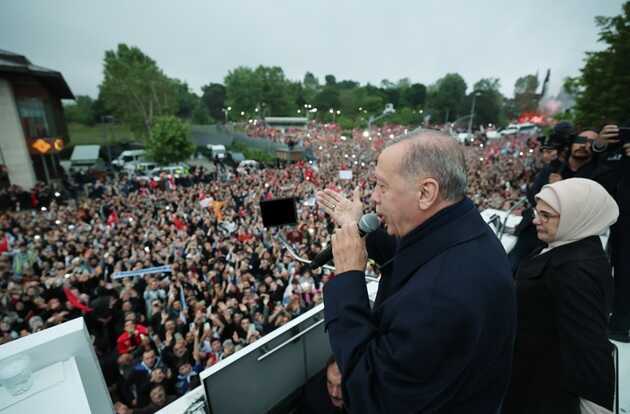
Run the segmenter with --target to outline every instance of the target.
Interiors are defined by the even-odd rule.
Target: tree
[[[307,104],[313,102],[315,96],[318,92],[320,88],[319,81],[314,75],[314,74],[310,72],[306,72],[302,84],[303,84],[304,98]]]
[[[327,74],[326,76],[325,74],[325,82],[326,86],[335,86],[336,84],[336,78],[335,76],[331,74]]]
[[[77,123],[90,126],[94,125],[96,122],[95,114],[93,109],[94,101],[91,97],[84,95],[78,95],[76,98],[75,103],[64,106],[64,112],[65,118],[68,123]]]
[[[176,115],[181,118],[186,119],[191,119],[194,111],[198,104],[200,98],[192,92],[186,82],[183,82],[177,79],[172,80],[176,92],[177,110]]]
[[[107,110],[128,125],[135,134],[139,136],[150,137],[154,119],[159,116],[174,114],[177,109],[176,92],[174,84],[159,68],[154,60],[147,56],[138,47],[130,47],[125,44],[119,44],[116,51],[106,51],[104,62],[104,79],[99,88]]]
[[[295,112],[295,103],[291,101],[290,92],[290,81],[286,78],[282,69],[278,66],[268,67],[261,65],[255,69],[255,74],[258,78],[258,82],[262,85],[262,96],[263,100],[268,106],[270,115],[284,115]]]
[[[415,108],[424,107],[427,93],[427,89],[425,85],[418,83],[414,83],[409,86],[404,92],[404,100],[411,106]]]
[[[146,149],[151,159],[161,165],[175,163],[185,161],[194,153],[195,147],[190,138],[190,129],[188,125],[176,117],[172,116],[164,116],[155,119],[152,126],[152,132],[146,142]]]
[[[264,103],[270,115],[285,115],[295,109],[295,104],[291,102],[290,93],[290,83],[285,77],[283,70],[278,66],[270,67],[260,65],[255,70],[248,67],[241,66],[229,72],[224,81],[226,89],[226,100],[228,105],[232,107],[235,112],[252,112]]]
[[[626,2],[622,8],[622,14],[614,17],[596,17],[596,25],[600,28],[599,41],[606,45],[605,49],[598,52],[587,52],[585,64],[581,71],[581,76],[571,79],[564,84],[568,92],[575,92],[576,96],[575,118],[577,123],[586,126],[600,126],[604,123],[611,122],[625,123],[630,120],[630,68],[629,64],[630,48],[630,2]]]
[[[202,94],[201,101],[207,109],[210,116],[214,119],[223,119],[224,116],[222,110],[225,106],[226,92],[226,88],[222,84],[216,83],[210,83],[210,84],[202,86]]]
[[[263,98],[262,83],[258,75],[250,67],[240,66],[229,72],[224,80],[226,92],[226,105],[231,106],[236,112],[244,111],[248,112],[252,111],[260,105],[264,100]]]
[[[329,108],[339,109],[340,107],[339,93],[335,87],[327,86],[322,89],[322,91],[315,96],[314,103],[318,109],[321,116],[328,112]]]
[[[193,124],[197,124],[206,125],[212,123],[213,120],[209,113],[208,109],[202,102],[198,102],[194,109],[192,113],[192,120]]]
[[[500,82],[498,78],[483,78],[474,84],[473,91],[477,93],[475,114],[474,121],[475,125],[483,125],[492,124],[496,125],[505,123],[505,117],[503,110],[504,98],[500,91]],[[467,100],[472,104],[472,93]]]
[[[539,86],[539,81],[537,75],[530,74],[519,78],[515,81],[514,94],[514,101],[519,114],[525,112],[535,112],[538,108],[538,103],[540,96],[536,93]]]
[[[452,73],[446,75],[429,88],[429,103],[430,111],[435,122],[452,121],[458,118],[462,113],[466,112],[465,108],[465,102],[467,85],[463,78],[458,73]]]

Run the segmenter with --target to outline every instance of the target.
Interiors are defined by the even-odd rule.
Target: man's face
[[[156,359],[155,352],[153,351],[148,351],[150,352],[145,352],[143,355],[143,361],[146,366],[150,368],[154,365]]]
[[[327,390],[332,403],[335,407],[339,408],[343,407],[343,400],[341,384],[342,380],[342,376],[336,362],[328,366],[326,374],[327,380]]]
[[[181,341],[180,341],[176,343],[173,350],[174,354],[178,357],[182,357],[186,352],[186,347],[185,342]]]
[[[584,131],[578,135],[575,142],[571,146],[571,157],[575,159],[582,160],[587,160],[591,158],[592,154],[591,146],[591,142],[597,138],[598,134],[592,131]]]
[[[413,188],[413,183],[400,174],[400,161],[407,147],[407,143],[400,143],[385,149],[379,157],[375,173],[376,185],[371,197],[376,205],[376,210],[386,227],[388,234],[398,237],[402,237],[418,225],[410,213],[417,213],[418,206],[417,193]]]
[[[166,401],[166,397],[164,389],[160,386],[152,390],[150,394],[151,401],[156,405],[159,406],[163,406]]]
[[[542,157],[544,164],[548,164],[552,161],[558,158],[558,153],[557,149],[549,148],[546,148],[542,149]]]

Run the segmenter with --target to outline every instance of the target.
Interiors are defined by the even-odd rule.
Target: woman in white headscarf
[[[616,222],[619,212],[617,204],[601,185],[589,179],[572,178],[547,185],[536,195],[535,223],[538,237],[548,246],[523,262],[516,273],[518,308],[518,320],[512,379],[502,413],[549,413],[560,414],[609,413],[613,406],[614,372],[611,347],[607,335],[608,318],[612,308],[613,284],[610,265],[599,237],[610,226]]]

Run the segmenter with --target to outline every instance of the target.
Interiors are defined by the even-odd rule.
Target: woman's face
[[[536,227],[538,239],[546,243],[551,243],[556,239],[560,218],[559,213],[554,210],[551,206],[542,200],[537,200],[537,204],[535,210],[535,217],[533,222]]]

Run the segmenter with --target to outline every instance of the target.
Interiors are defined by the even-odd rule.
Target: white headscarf
[[[592,180],[581,178],[572,178],[545,185],[535,197],[547,203],[560,214],[559,224],[555,238],[548,246],[547,250],[566,244],[581,240],[588,237],[604,233],[606,229],[617,221],[619,210],[617,203],[600,184]]]

